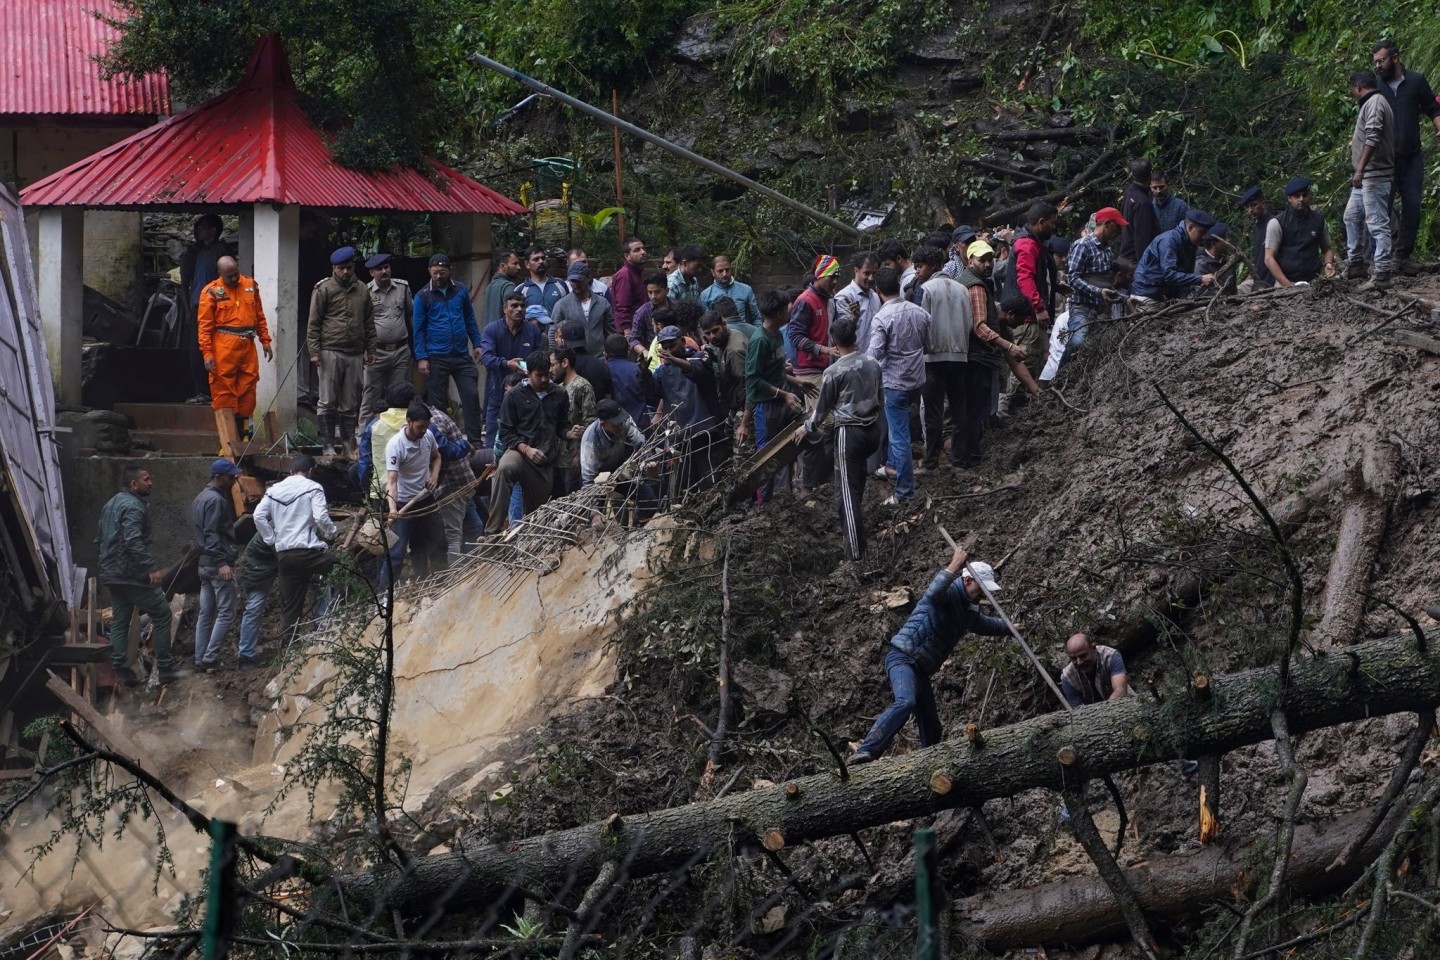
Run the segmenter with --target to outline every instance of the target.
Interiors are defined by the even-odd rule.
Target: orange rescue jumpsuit
[[[229,408],[238,416],[249,418],[254,412],[259,371],[257,349],[253,341],[258,338],[262,346],[269,347],[271,342],[257,284],[253,278],[240,275],[236,286],[231,288],[219,278],[202,289],[197,311],[199,347],[204,360],[214,362],[208,374],[213,409]]]

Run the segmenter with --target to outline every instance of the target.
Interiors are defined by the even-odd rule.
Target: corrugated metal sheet
[[[31,599],[54,598],[73,608],[80,602],[85,571],[73,566],[59,464],[59,445],[55,436],[55,395],[37,303],[30,249],[18,200],[8,187],[0,183],[0,254],[6,269],[0,271],[0,476],[0,496],[14,498],[29,557],[7,558],[18,562],[14,576],[27,581]]]
[[[258,43],[244,81],[234,89],[157,124],[29,186],[21,194],[26,206],[140,207],[158,205],[216,205],[273,202],[323,207],[416,212],[516,214],[527,212],[519,204],[444,165],[434,164],[431,178],[409,168],[366,174],[341,166],[331,157],[324,138],[302,111],[279,38],[266,37]]]
[[[162,73],[135,79],[119,77],[103,79],[97,58],[105,55],[118,32],[95,14],[116,18],[122,15],[114,0],[0,0],[0,114],[159,115],[170,113],[169,83]]]

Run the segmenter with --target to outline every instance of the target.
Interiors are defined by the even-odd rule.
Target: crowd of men
[[[383,596],[410,560],[422,573],[454,561],[479,537],[499,534],[550,499],[624,475],[620,490],[648,513],[665,485],[677,493],[712,483],[727,461],[783,442],[797,447],[797,469],[769,479],[753,493],[760,502],[789,487],[805,499],[833,480],[838,539],[851,561],[865,556],[864,495],[868,480],[891,484],[883,506],[898,509],[917,496],[917,476],[981,466],[986,430],[1036,396],[1105,321],[1195,295],[1296,286],[1341,273],[1341,259],[1304,175],[1284,183],[1285,205],[1273,215],[1261,185],[1246,188],[1237,204],[1250,221],[1251,240],[1171,193],[1168,175],[1139,158],[1117,205],[1096,208],[1069,241],[1059,234],[1062,209],[1037,201],[1016,229],[985,231],[962,225],[911,246],[893,239],[846,259],[819,254],[799,287],[757,291],[737,277],[733,259],[687,243],[665,250],[657,269],[640,238],[624,241],[612,276],[597,278],[586,250],[570,249],[558,277],[544,248],[496,252],[489,284],[474,292],[455,279],[446,253],[429,257],[427,283],[417,290],[392,275],[392,256],[381,251],[362,261],[370,280],[357,277],[358,252],[347,245],[330,252],[330,272],[310,292],[305,346],[323,444],[353,459],[361,496],[388,516],[392,537],[376,575]],[[260,662],[260,624],[271,585],[278,584],[286,636],[305,615],[307,591],[333,564],[334,527],[311,458],[301,455],[255,510],[256,535],[242,548],[234,539],[233,464],[222,458],[191,509],[201,588],[194,652],[196,667],[213,670],[240,608],[238,665],[246,669]],[[1419,128],[1426,119],[1440,136],[1440,103],[1424,77],[1404,68],[1393,42],[1375,44],[1372,67],[1348,78],[1358,109],[1351,144],[1352,180],[1344,215],[1344,277],[1383,290],[1396,272],[1411,272],[1423,190]],[[957,550],[891,644],[885,663],[896,697],[854,754],[858,763],[879,756],[911,713],[918,716],[922,746],[941,736],[929,679],[965,631],[994,635],[1009,628],[979,611],[980,590],[999,591],[993,570]],[[256,284],[218,247],[219,223],[206,216],[181,271],[194,315],[198,362],[213,405],[233,411],[242,430],[253,413],[259,351],[273,353]],[[115,597],[111,651],[120,677],[131,683],[125,641],[136,609],[150,615],[160,678],[180,676],[148,533],[149,473],[137,464],[100,520],[101,578]],[[1126,693],[1123,659],[1082,632],[1068,641],[1064,694],[1075,705]],[[666,454],[626,473],[629,460],[663,436]]]

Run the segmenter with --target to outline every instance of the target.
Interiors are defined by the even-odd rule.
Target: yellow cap
[[[971,243],[967,248],[967,257],[972,258],[982,258],[986,256],[995,256],[995,251],[986,241],[978,240]]]

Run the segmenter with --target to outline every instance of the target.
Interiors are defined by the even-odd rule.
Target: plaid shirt
[[[430,432],[435,438],[442,459],[437,492],[443,497],[474,481],[474,474],[469,462],[470,446],[465,434],[449,416],[433,406]]]
[[[1087,281],[1085,277],[1100,274],[1109,274],[1113,272],[1114,254],[1092,234],[1073,243],[1067,257],[1067,275],[1071,290],[1069,301],[1073,305],[1095,309],[1103,308],[1105,302],[1102,289]]]

